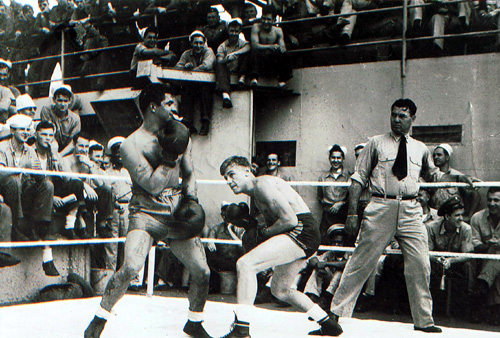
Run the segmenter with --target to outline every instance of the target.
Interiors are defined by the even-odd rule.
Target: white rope
[[[27,174],[53,176],[63,177],[97,179],[103,180],[132,182],[129,178],[121,176],[87,174],[70,172],[42,170],[22,168],[6,167],[0,166],[0,172],[19,174],[23,173]],[[328,182],[306,181],[290,181],[289,184],[293,186],[312,186],[316,187],[320,186],[325,187],[329,186],[336,187],[349,187],[351,182]],[[420,183],[420,187],[426,188],[469,187],[469,184],[460,182],[427,182],[425,183]],[[196,182],[201,185],[225,185],[228,183],[224,180],[204,179],[197,179]],[[488,187],[500,187],[500,181],[490,181],[488,182],[474,182],[473,185],[475,188]]]
[[[124,243],[126,239],[124,236],[120,238],[94,239],[58,240],[44,241],[14,242],[6,242],[0,243],[0,248],[25,248],[29,247],[60,246],[67,246],[93,244]],[[439,257],[461,257],[479,259],[500,260],[500,254],[489,254],[467,253],[444,252],[438,251],[430,251],[428,255]],[[209,238],[201,238],[202,243],[209,243],[242,246],[242,240],[217,239]],[[352,247],[330,246],[323,245],[319,247],[318,251],[353,252],[356,248]],[[402,254],[401,250],[397,249],[387,249],[383,252],[386,254]],[[159,244],[159,246],[164,246],[163,244]]]

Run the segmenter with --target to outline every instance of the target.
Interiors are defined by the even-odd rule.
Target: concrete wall
[[[255,141],[274,141],[297,140],[297,166],[293,168],[299,180],[317,180],[320,171],[329,169],[327,148],[335,143],[345,145],[349,150],[346,160],[346,168],[353,169],[354,161],[353,145],[367,141],[368,137],[389,131],[390,105],[402,94],[402,83],[400,75],[400,61],[383,62],[300,69],[295,71],[292,86],[302,96],[255,103]],[[461,144],[453,144],[455,151],[452,160],[452,167],[485,180],[499,180],[500,156],[496,150],[500,139],[500,75],[500,60],[497,53],[466,56],[411,60],[407,61],[406,96],[414,100],[418,107],[416,126],[462,124],[463,135]],[[299,190],[316,214],[320,217],[315,188],[305,188]]]
[[[12,254],[21,259],[21,263],[13,267],[7,267],[0,270],[0,305],[6,305],[14,303],[20,303],[33,300],[41,289],[48,285],[65,283],[68,274],[72,272],[77,274],[90,281],[90,255],[88,246],[58,246],[53,248],[53,252],[54,262],[61,276],[55,277],[46,276],[42,268],[42,247],[12,249]]]

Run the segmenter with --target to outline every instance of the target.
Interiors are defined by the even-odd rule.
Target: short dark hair
[[[488,194],[499,193],[500,191],[500,187],[495,187],[491,186],[493,187],[489,187],[487,193]]]
[[[417,111],[417,107],[414,102],[410,99],[406,98],[400,98],[393,103],[391,107],[391,111],[395,108],[393,107],[404,108],[408,108],[410,111],[410,115],[413,116],[415,115]]]
[[[276,16],[275,11],[273,6],[270,5],[266,5],[262,7],[262,16],[264,16],[270,14],[271,14],[273,18]]]
[[[50,121],[46,120],[41,120],[37,125],[35,131],[36,129],[36,132],[40,131],[42,129],[53,129],[55,132],[56,128],[55,124]]]
[[[235,27],[237,27],[241,29],[242,27],[238,21],[234,20],[232,21],[230,21],[228,25],[228,28]]]
[[[76,145],[79,138],[82,138],[90,141],[90,136],[86,133],[82,131],[82,132],[75,134],[72,139],[74,144]]]
[[[89,148],[89,154],[94,153],[92,152],[96,151],[104,150],[104,147],[101,145],[99,144],[95,144],[90,147]]]
[[[228,167],[232,165],[236,165],[240,166],[247,167],[251,170],[251,165],[249,161],[246,157],[240,156],[232,156],[228,158],[221,164],[220,169],[220,173],[223,177]]]
[[[151,103],[154,103],[159,106],[164,99],[166,93],[172,94],[170,87],[165,84],[157,83],[150,83],[142,90],[139,96],[139,106],[142,113],[145,114],[148,108]]]
[[[211,13],[213,13],[220,14],[218,10],[216,9],[218,8],[212,7],[211,6],[207,12],[207,15]]]
[[[144,33],[144,37],[145,37],[150,33],[154,33],[157,37],[158,33],[158,30],[153,26],[149,26]]]

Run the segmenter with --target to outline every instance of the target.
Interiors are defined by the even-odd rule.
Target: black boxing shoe
[[[58,276],[60,275],[52,259],[51,261],[45,262],[42,265],[45,275],[50,276]]]
[[[441,333],[442,331],[442,329],[433,325],[432,326],[424,327],[420,327],[414,326],[414,330],[419,331],[421,331],[427,333]]]
[[[195,322],[188,320],[184,327],[183,332],[192,337],[197,338],[212,338],[206,331],[203,327],[201,322]]]
[[[338,323],[338,316],[331,312],[329,312],[327,317],[317,323],[321,326],[319,330],[317,330],[309,332],[308,335],[327,336],[337,336],[342,335],[343,331],[341,327]]]
[[[107,320],[104,319],[96,316],[95,315],[93,319],[87,328],[84,333],[84,338],[98,338],[100,337],[105,325],[107,321]]]
[[[8,267],[17,265],[18,264],[22,261],[21,260],[14,256],[10,254],[4,252],[0,252],[0,268]]]
[[[229,333],[222,337],[223,338],[251,338],[249,331],[249,326],[250,326],[249,322],[245,322],[237,320],[239,319],[235,315],[235,319],[232,325],[231,324],[231,329]]]

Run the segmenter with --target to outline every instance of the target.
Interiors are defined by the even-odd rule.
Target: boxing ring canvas
[[[11,306],[0,308],[0,337],[81,338],[85,329],[92,318],[100,302],[100,297],[87,299],[69,300]],[[188,302],[186,298],[176,298],[156,296],[150,297],[135,295],[126,295],[116,306],[100,338],[142,338],[187,337],[182,331],[187,315]],[[307,333],[317,328],[317,324],[308,321],[306,315],[302,313],[255,308],[252,314],[251,333],[252,338],[285,337],[289,338],[308,337]],[[395,338],[429,337],[430,334],[414,331],[413,324],[349,318],[341,318],[340,323],[344,330],[342,338],[374,337]],[[227,334],[234,317],[234,304],[207,301],[204,326],[213,337],[219,337]],[[498,332],[494,332],[460,329],[442,327],[444,332],[435,336],[441,338],[490,338],[498,337]]]

